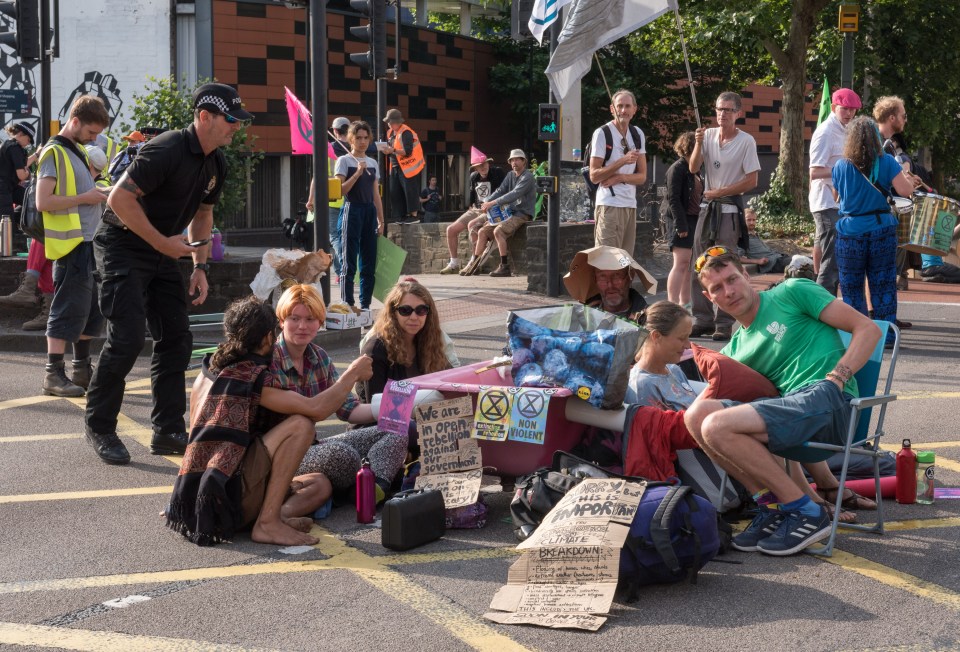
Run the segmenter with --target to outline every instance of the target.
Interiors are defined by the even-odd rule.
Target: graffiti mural
[[[118,87],[118,80],[111,74],[104,74],[98,71],[85,72],[83,81],[69,93],[66,101],[61,107],[58,118],[62,122],[66,121],[71,105],[77,97],[88,94],[100,97],[103,101],[110,117],[111,126],[119,115],[123,104]]]
[[[28,114],[5,112],[0,112],[0,127],[12,121],[25,119],[37,128],[39,120],[39,107],[36,96],[36,80],[35,69],[38,64],[34,63],[23,65],[20,61],[14,48],[4,45],[0,47],[0,89],[26,91],[29,99],[29,110]],[[0,19],[0,31],[15,31],[15,26],[13,20],[3,15]]]

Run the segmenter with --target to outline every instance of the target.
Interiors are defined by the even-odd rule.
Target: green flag
[[[828,118],[831,112],[831,98],[828,79],[825,75],[819,114],[817,124],[818,127],[824,120]]]

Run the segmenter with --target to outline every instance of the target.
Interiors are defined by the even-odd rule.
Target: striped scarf
[[[199,410],[181,465],[167,512],[167,526],[203,547],[226,541],[242,526],[241,485],[238,471],[249,446],[257,434],[254,423],[269,358],[252,355],[220,371]],[[209,367],[209,357],[204,360],[204,371]]]

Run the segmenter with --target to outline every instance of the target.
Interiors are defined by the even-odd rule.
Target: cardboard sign
[[[471,438],[498,441],[504,441],[508,434],[513,395],[503,388],[495,387],[482,389],[477,398],[477,408],[474,416],[475,420],[473,429],[471,433]]]
[[[607,618],[585,614],[575,613],[571,614],[567,613],[554,614],[542,613],[533,614],[521,613],[489,612],[484,614],[485,618],[501,624],[533,624],[544,627],[559,629],[580,629],[590,631],[597,631],[605,622]]]
[[[418,489],[437,489],[443,494],[445,509],[451,509],[466,506],[477,502],[479,496],[483,471],[479,469],[464,472],[429,475],[418,475],[414,486]]]
[[[406,435],[409,430],[409,421],[414,407],[418,385],[405,380],[397,381],[390,380],[386,385],[382,395],[378,419],[378,428],[383,431],[402,435]]]
[[[513,396],[510,425],[508,439],[516,441],[520,441],[542,445],[544,444],[545,429],[550,397],[544,390],[535,388],[523,388]]]
[[[618,581],[620,552],[646,486],[617,479],[601,479],[587,478],[571,490],[547,515],[532,536],[517,547],[527,552],[510,567],[507,585],[498,590],[489,608],[512,613],[507,615],[494,613],[484,614],[488,619],[505,624],[530,624],[554,628],[571,628],[595,631],[607,620],[598,614],[609,613]]]
[[[482,468],[481,453],[477,440],[470,438],[473,421],[473,405],[469,395],[449,400],[425,404],[417,407],[415,413],[419,434],[419,441],[421,449],[421,475],[429,475],[462,471]]]

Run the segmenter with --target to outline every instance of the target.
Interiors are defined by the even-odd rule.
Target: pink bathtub
[[[573,394],[567,389],[559,388],[551,398],[548,410],[544,444],[507,440],[502,442],[479,440],[484,466],[493,467],[503,476],[517,477],[531,472],[541,467],[550,465],[554,451],[559,450],[569,451],[580,442],[587,426],[568,421],[565,416],[566,401]],[[423,389],[434,389],[441,392],[448,398],[465,395],[472,395],[476,407],[476,397],[482,386],[513,386],[509,367],[503,368],[506,378],[501,378],[498,369],[475,372],[491,363],[486,361],[410,379]]]

